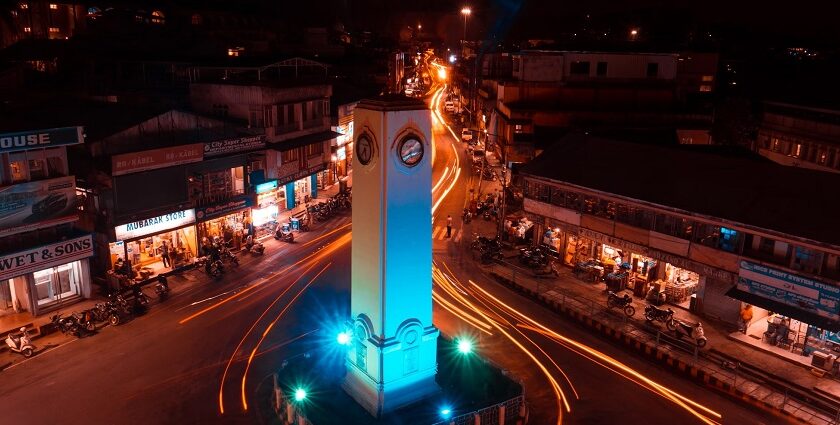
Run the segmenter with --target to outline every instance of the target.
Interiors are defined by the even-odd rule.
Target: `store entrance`
[[[0,315],[7,313],[12,310],[14,306],[11,285],[11,280],[0,280]]]
[[[156,274],[165,273],[169,271],[192,263],[196,255],[196,238],[194,225],[163,233],[126,243],[127,256],[130,261],[135,274],[134,278],[146,279]]]
[[[33,274],[34,282],[34,290],[36,301],[39,307],[65,299],[80,295],[82,278],[81,265],[80,261],[74,262],[51,268],[34,272]]]

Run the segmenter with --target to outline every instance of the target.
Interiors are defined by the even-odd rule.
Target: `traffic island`
[[[343,373],[337,372],[345,370],[343,357],[331,355],[327,352],[313,352],[285,361],[283,366],[274,376],[273,408],[282,424],[299,425],[307,424],[320,425],[341,423],[347,425],[365,424],[378,425],[420,425],[462,423],[524,424],[526,415],[522,386],[506,375],[506,372],[488,362],[464,344],[441,337],[437,341],[438,371],[435,380],[440,390],[434,395],[375,418],[342,389]]]

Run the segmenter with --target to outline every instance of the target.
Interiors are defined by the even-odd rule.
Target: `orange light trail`
[[[307,262],[315,256],[323,255],[326,250],[322,250],[310,254],[294,263],[289,265],[277,272],[275,272],[264,278],[264,281],[253,285],[246,288],[242,291],[216,303],[180,320],[178,324],[184,324],[202,315],[223,305],[232,300],[243,296],[247,293],[259,287],[270,279],[277,275],[281,275],[293,268]],[[318,237],[302,245],[304,247],[348,227],[352,224],[348,223]],[[327,248],[336,243],[338,241],[334,241],[327,245]]]
[[[324,272],[332,265],[332,261],[325,266],[301,288],[288,304],[287,304],[270,324],[266,328],[262,334],[260,339],[252,350],[250,355],[248,358],[241,382],[241,398],[243,410],[247,412],[248,408],[246,393],[246,386],[247,376],[251,365],[254,358],[257,353],[260,346],[276,323],[282,318],[287,311],[306,290]],[[270,306],[266,310],[267,313],[267,310],[272,307]]]
[[[670,400],[684,409],[706,424],[713,425],[719,423],[710,419],[693,408],[701,410],[707,414],[721,420],[722,415],[648,378],[621,362],[595,349],[564,336],[554,331],[498,299],[470,279],[470,284],[496,303],[520,318],[531,324],[530,328],[538,332],[569,345],[594,357],[605,363],[610,365],[635,378],[633,382],[641,382],[653,389],[660,395]]]

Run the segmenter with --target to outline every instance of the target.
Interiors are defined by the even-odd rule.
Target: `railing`
[[[484,424],[498,424],[511,425],[516,423],[520,420],[524,420],[525,412],[525,405],[524,396],[520,395],[500,403],[475,411],[463,414],[445,421],[438,422],[432,425],[473,425],[477,423]],[[479,421],[475,420],[478,415]]]

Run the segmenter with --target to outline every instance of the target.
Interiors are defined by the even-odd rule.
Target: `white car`
[[[446,101],[445,104],[445,108],[444,108],[446,112],[454,112],[455,109],[454,104],[454,103],[450,101]]]
[[[461,133],[461,137],[462,141],[469,141],[473,139],[473,135],[471,130],[467,128],[463,128]]]

